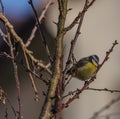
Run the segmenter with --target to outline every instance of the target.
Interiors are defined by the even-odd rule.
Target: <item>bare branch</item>
[[[70,30],[77,24],[78,24],[78,22],[81,17],[83,12],[79,12],[78,15],[73,21],[70,25],[65,28],[65,31],[69,31]]]
[[[118,97],[110,101],[107,105],[103,106],[100,110],[94,113],[94,115],[89,119],[97,119],[98,116],[103,112],[108,109],[113,105],[116,103],[118,103],[120,100],[120,96],[118,96]]]
[[[27,41],[25,45],[26,45],[27,48],[31,43],[33,39],[35,36],[35,34],[37,30],[37,27],[36,24],[32,30],[31,34]],[[44,18],[47,11],[49,7],[52,3],[52,0],[49,0],[42,12],[39,18],[39,19],[40,24],[43,18]]]
[[[99,91],[106,92],[115,93],[116,92],[120,93],[120,90],[113,90],[105,88],[101,89],[96,88],[92,88],[88,87],[86,90]]]
[[[10,54],[5,53],[7,52],[1,52],[0,55],[0,57],[3,57],[8,58],[13,60],[13,58],[14,57],[10,56]]]
[[[97,117],[97,119],[104,119],[102,118],[108,119],[113,118],[111,117],[120,115],[120,112],[114,112],[112,113],[104,114]]]
[[[31,70],[31,69],[27,67],[22,63],[22,66],[25,68],[26,72],[29,72],[37,78],[44,82],[47,86],[49,82],[45,80],[40,76],[36,73]]]
[[[120,93],[120,90],[113,90],[105,88],[101,89],[99,89],[87,87],[85,90],[92,91],[100,91],[105,92],[116,93]],[[62,97],[63,98],[65,98],[69,96],[73,95],[81,90],[77,89],[76,90],[68,92],[67,94]]]
[[[57,26],[57,30],[56,43],[56,49],[55,60],[55,64],[54,68],[55,67],[52,79],[50,81],[50,86],[48,88],[48,93],[47,93],[48,95],[46,97],[45,102],[42,109],[40,117],[40,119],[48,119],[52,118],[53,114],[54,115],[52,111],[52,106],[54,102],[55,93],[57,88],[57,86],[61,77],[62,71],[61,64],[62,66],[61,61],[61,59],[63,54],[62,50],[63,52],[63,40],[65,33],[63,31],[65,23],[67,12],[67,6],[68,0],[58,0],[59,10],[59,18]]]
[[[78,14],[71,24],[64,29],[66,31],[68,31],[72,29],[78,22],[83,15],[84,13],[85,15],[85,13],[93,4],[96,0],[92,0],[89,4],[89,0],[87,3],[86,7],[84,7],[84,8],[81,13],[80,11]]]
[[[29,0],[29,4],[30,4],[32,8],[36,19],[37,25],[41,38],[42,41],[46,50],[47,54],[48,57],[50,62],[51,62],[52,64],[53,60],[51,56],[49,48],[47,44],[45,36],[42,29],[41,22],[40,24],[39,20],[36,9],[35,8],[32,0]]]
[[[7,35],[3,33],[1,29],[0,30],[0,35],[3,39],[3,40],[9,47],[9,44],[7,40]]]
[[[34,89],[35,97],[34,99],[37,101],[39,101],[38,90],[37,90],[35,82],[31,73],[29,71],[28,73],[29,77],[31,81],[33,89]],[[24,48],[22,46],[23,53],[25,58],[26,64],[28,69],[30,69],[30,67],[28,59]]]
[[[8,31],[8,40],[10,47],[10,54],[13,59],[12,60],[14,72],[14,77],[16,82],[17,90],[18,98],[18,102],[19,112],[18,110],[19,115],[19,119],[22,119],[22,111],[21,98],[21,94],[20,83],[18,75],[18,69],[17,65],[15,61],[14,51],[12,43],[10,38],[10,34]]]
[[[68,92],[66,95],[62,96],[63,99],[69,96],[73,95],[79,91],[79,89],[76,89],[76,90]]]

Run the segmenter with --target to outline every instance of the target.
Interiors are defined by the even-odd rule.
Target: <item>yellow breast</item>
[[[97,67],[93,64],[90,62],[86,63],[84,66],[77,68],[77,69],[75,77],[76,77],[81,80],[86,80],[90,78],[90,77],[94,75],[97,69]]]

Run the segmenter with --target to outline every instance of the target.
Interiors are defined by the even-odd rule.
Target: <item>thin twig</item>
[[[41,38],[42,41],[46,50],[47,54],[48,57],[50,62],[51,62],[52,64],[53,60],[51,56],[49,48],[47,44],[46,40],[42,27],[41,22],[40,24],[39,20],[36,9],[35,8],[32,0],[29,0],[29,4],[30,4],[34,13],[36,19],[37,25]]]
[[[0,57],[7,57],[5,58],[13,59],[10,55],[5,52],[0,52]]]
[[[74,26],[78,24],[78,22],[80,19],[83,13],[84,12],[79,12],[77,16],[70,25],[65,28],[64,30],[67,31],[71,30]]]
[[[15,117],[15,119],[17,119],[17,114],[15,108],[11,102],[11,101],[8,96],[6,92],[4,94],[6,98],[6,100],[10,106],[12,110]]]
[[[3,33],[1,29],[0,30],[0,35],[5,43],[9,46],[9,44],[7,40],[7,35]]]
[[[62,96],[62,100],[63,99],[69,96],[73,95],[79,91],[79,89],[76,89],[76,90],[68,92],[66,95]]]
[[[68,85],[73,77],[70,75],[69,79],[67,76],[67,81],[64,85],[64,88]]]
[[[89,86],[86,90],[99,91],[107,92],[114,93],[116,92],[120,93],[120,90],[113,90],[105,88],[101,89],[96,88],[98,89],[94,88],[90,88]]]
[[[120,115],[120,112],[114,112],[112,113],[104,114],[97,117],[97,119],[104,119],[102,118],[109,119],[114,119],[111,117]],[[108,117],[110,118],[107,118]]]
[[[110,101],[107,105],[103,106],[100,110],[94,113],[94,115],[89,119],[95,119],[103,112],[108,109],[114,104],[119,102],[120,100],[120,96],[118,96],[118,97]]]
[[[78,22],[82,16],[84,13],[85,15],[85,13],[93,4],[96,0],[92,0],[86,7],[86,8],[83,9],[81,13],[80,11],[74,20],[73,20],[71,24],[64,29],[65,31],[69,31],[70,30],[77,24],[78,24]],[[71,9],[70,8],[70,10],[71,10]]]
[[[78,98],[81,93],[85,90],[86,90],[87,87],[95,80],[96,76],[95,74],[95,76],[91,78],[88,82],[84,84],[84,86],[80,89],[79,90],[73,97],[69,98],[67,102],[63,104],[58,107],[58,112],[69,106],[69,104],[73,102],[74,100]],[[104,64],[109,58],[110,52],[111,54],[114,48],[118,43],[117,40],[115,40],[112,46],[109,50],[109,51],[106,52],[106,55],[103,61],[99,67],[98,68],[96,72],[96,75],[100,69],[101,69]]]
[[[10,38],[10,34],[8,31],[8,41],[10,45],[10,52],[11,56],[13,59],[12,60],[14,72],[14,76],[16,83],[17,90],[18,100],[18,106],[19,112],[18,110],[19,116],[18,115],[19,119],[22,119],[22,111],[21,98],[21,94],[20,83],[18,75],[18,69],[17,65],[15,61],[14,51],[12,43]]]
[[[29,72],[28,71],[28,75],[31,81],[33,89],[34,89],[35,96],[34,100],[35,98],[35,101],[39,101],[39,96],[37,88],[35,82],[31,73]],[[30,67],[29,63],[28,58],[25,51],[23,47],[22,48],[23,52],[26,63],[28,69],[30,69]]]
[[[37,27],[36,24],[32,30],[31,34],[28,39],[25,45],[26,45],[27,48],[31,43],[33,39],[35,36],[35,34],[37,30]],[[49,0],[42,12],[39,18],[39,19],[40,24],[43,18],[44,18],[47,11],[49,7],[52,3],[52,0]]]
[[[114,93],[120,93],[120,90],[113,90],[105,88],[101,89],[99,89],[87,87],[85,90],[92,91],[100,91]],[[68,92],[67,94],[62,97],[65,98],[69,96],[73,95],[78,92],[79,92],[80,89],[76,89],[76,90]]]

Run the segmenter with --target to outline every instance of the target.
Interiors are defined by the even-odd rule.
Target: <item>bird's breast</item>
[[[77,68],[76,75],[77,78],[82,80],[86,80],[90,78],[90,77],[94,75],[97,69],[97,67],[93,64],[90,62],[86,63],[84,66]]]

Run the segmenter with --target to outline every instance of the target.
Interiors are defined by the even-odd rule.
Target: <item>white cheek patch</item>
[[[98,66],[98,62],[94,59],[92,59],[92,63],[96,66]]]

